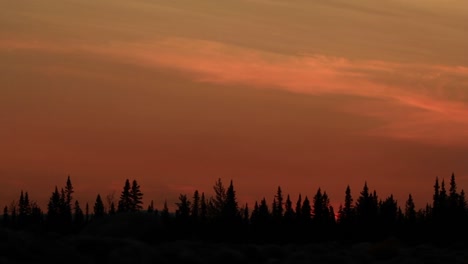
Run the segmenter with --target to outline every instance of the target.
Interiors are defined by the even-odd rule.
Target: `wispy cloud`
[[[468,144],[468,89],[468,67],[456,66],[400,63],[377,60],[352,60],[341,57],[333,57],[315,54],[284,55],[210,41],[176,38],[167,38],[158,40],[135,43],[114,42],[106,45],[92,45],[88,44],[33,42],[9,40],[0,40],[0,49],[5,51],[30,50],[65,53],[72,52],[82,52],[99,55],[145,67],[169,68],[187,73],[194,81],[221,84],[234,84],[265,89],[277,89],[312,95],[348,95],[377,99],[382,103],[376,104],[374,100],[367,105],[340,105],[337,109],[361,115],[368,115],[383,120],[383,125],[365,133],[372,135],[444,144]]]

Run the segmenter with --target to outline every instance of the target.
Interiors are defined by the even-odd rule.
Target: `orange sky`
[[[342,202],[346,185],[350,184],[356,199],[365,180],[383,198],[393,192],[402,206],[410,191],[420,207],[431,198],[433,182],[436,176],[448,178],[454,171],[460,188],[468,188],[468,60],[466,50],[468,43],[468,2],[460,0],[441,1],[429,0],[400,1],[342,0],[252,0],[224,1],[92,0],[0,1],[4,7],[0,13],[0,177],[3,187],[0,193],[0,206],[18,198],[20,188],[29,191],[31,197],[44,206],[55,185],[62,186],[70,173],[80,201],[93,201],[99,191],[104,196],[115,191],[117,197],[126,178],[139,180],[147,202],[153,198],[159,208],[166,197],[172,205],[180,193],[190,193],[196,188],[211,195],[214,182],[220,176],[226,184],[233,179],[241,202],[252,202],[265,196],[270,203],[278,184],[296,200],[299,192],[310,197],[321,187],[328,192],[334,205]]]

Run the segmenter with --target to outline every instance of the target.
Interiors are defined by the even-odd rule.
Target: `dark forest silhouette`
[[[374,241],[392,236],[411,243],[427,242],[448,243],[440,237],[458,242],[463,241],[468,232],[464,228],[468,223],[468,210],[464,190],[458,192],[454,174],[452,174],[447,191],[444,180],[435,179],[432,203],[417,211],[411,193],[403,204],[399,204],[392,195],[380,198],[375,190],[371,191],[366,182],[357,196],[353,196],[349,185],[344,192],[344,201],[336,211],[331,205],[326,191],[319,188],[313,197],[298,195],[296,202],[278,186],[270,204],[265,197],[252,206],[238,204],[235,189],[232,180],[227,187],[219,178],[213,186],[214,195],[209,197],[197,190],[192,194],[180,194],[176,212],[170,212],[166,201],[163,208],[158,210],[152,201],[144,211],[143,206],[143,194],[137,181],[126,180],[118,201],[117,206],[111,197],[107,197],[107,207],[98,193],[94,204],[86,204],[83,210],[79,201],[73,199],[74,189],[69,175],[64,188],[55,187],[51,195],[45,213],[29,196],[28,192],[21,191],[18,202],[4,207],[2,224],[5,228],[38,232],[54,232],[60,234],[78,234],[90,224],[101,221],[108,221],[121,215],[150,215],[149,221],[153,221],[159,227],[148,236],[150,241],[157,242],[185,239],[205,240],[218,242],[301,243],[323,241],[338,241],[347,242]]]

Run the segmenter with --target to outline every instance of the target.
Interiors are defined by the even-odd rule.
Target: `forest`
[[[4,208],[2,224],[5,229],[22,230],[39,233],[78,234],[84,230],[99,232],[116,225],[115,233],[124,232],[117,226],[124,225],[129,229],[147,226],[138,238],[147,242],[161,242],[185,239],[218,242],[241,243],[247,242],[262,243],[305,243],[323,241],[336,241],[353,243],[365,241],[376,241],[389,237],[395,237],[407,243],[418,243],[425,242],[438,243],[457,242],[462,241],[467,234],[465,228],[468,218],[468,210],[464,190],[458,192],[454,174],[452,173],[447,192],[444,180],[435,179],[432,203],[420,209],[416,209],[411,193],[403,205],[398,204],[392,195],[381,199],[375,190],[371,191],[365,182],[357,198],[353,197],[350,186],[346,188],[342,205],[336,209],[331,206],[327,193],[319,188],[312,198],[299,196],[293,203],[289,194],[284,195],[280,185],[270,204],[265,198],[251,206],[238,204],[235,189],[232,180],[226,187],[220,178],[213,185],[214,196],[208,196],[196,190],[193,194],[180,194],[175,212],[170,212],[166,201],[163,208],[156,209],[152,200],[147,207],[143,208],[143,194],[137,181],[126,180],[117,204],[109,200],[107,207],[99,193],[94,204],[82,206],[79,201],[73,199],[74,189],[69,175],[64,188],[54,187],[45,212],[29,196],[28,192],[20,192],[18,202]]]

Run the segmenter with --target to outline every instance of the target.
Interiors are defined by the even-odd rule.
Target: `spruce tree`
[[[124,212],[130,212],[133,207],[133,203],[131,195],[131,187],[130,182],[127,178],[122,192],[120,198],[118,205],[118,211],[119,213]]]
[[[200,204],[200,220],[204,223],[206,222],[207,218],[208,210],[206,200],[204,193],[205,192],[202,192]]]
[[[353,213],[354,210],[353,205],[353,199],[351,193],[350,186],[348,185],[345,192],[345,199],[344,208],[342,208],[342,214],[340,218],[340,221],[344,224],[349,224],[353,221],[352,219],[354,214]]]
[[[200,196],[198,190],[195,190],[193,196],[192,201],[191,215],[194,220],[195,218],[195,220],[199,218],[200,204]]]
[[[231,223],[236,221],[239,220],[239,213],[238,204],[236,196],[236,192],[235,192],[232,180],[231,180],[228,188],[226,192],[226,196],[225,203],[223,209],[223,220]]]
[[[94,218],[101,218],[106,215],[105,214],[104,204],[100,195],[101,194],[98,194],[95,202],[94,209]]]
[[[143,201],[142,203],[143,194],[140,189],[140,187],[135,179],[134,181],[133,179],[132,186],[130,192],[131,204],[130,211],[135,212],[142,210],[143,206],[142,208]]]
[[[211,210],[215,216],[219,217],[222,213],[225,206],[227,196],[225,187],[224,186],[221,180],[221,178],[218,178],[218,179],[213,187],[213,188],[215,192],[215,196],[213,200],[212,198],[210,201],[211,206]]]
[[[292,223],[292,222],[294,218],[294,212],[292,206],[292,202],[291,202],[289,194],[288,193],[287,198],[285,204],[285,209],[284,218],[287,223]]]
[[[169,222],[169,220],[170,216],[168,207],[167,202],[167,200],[165,200],[163,208],[161,214],[161,219],[164,224],[168,224]]]
[[[277,192],[274,198],[275,198],[276,204],[275,202],[274,214],[273,216],[277,219],[281,219],[283,215],[283,198],[282,191],[280,186],[278,186]]]
[[[180,194],[179,198],[179,202],[177,203],[176,204],[178,208],[176,212],[176,217],[184,221],[188,220],[190,215],[190,202],[185,194]]]
[[[260,205],[258,207],[258,213],[256,221],[258,221],[259,224],[263,224],[264,225],[269,223],[270,218],[270,214],[268,206],[265,198],[264,197],[261,201]]]
[[[51,226],[57,225],[59,221],[61,215],[60,205],[61,207],[60,198],[60,194],[58,190],[57,186],[56,186],[54,191],[51,196],[49,200],[48,207],[47,216],[47,220]]]
[[[244,224],[248,224],[249,222],[250,217],[248,204],[246,203],[243,209],[243,220]]]
[[[69,174],[68,176],[65,188],[65,213],[66,217],[72,218],[71,217],[72,202],[74,190]]]
[[[296,219],[300,219],[301,218],[302,206],[302,198],[300,193],[297,201],[296,204],[295,212],[296,216]]]
[[[310,202],[307,196],[306,196],[302,205],[301,210],[301,219],[306,223],[310,222],[312,214],[312,209],[310,203]]]
[[[416,220],[416,214],[415,205],[411,194],[409,194],[408,201],[407,199],[405,210],[405,216],[409,224],[414,224]]]

